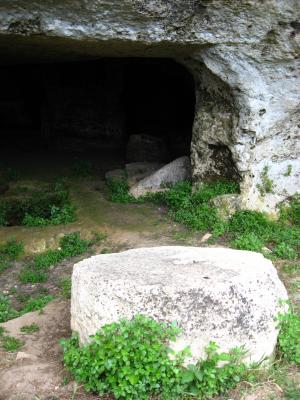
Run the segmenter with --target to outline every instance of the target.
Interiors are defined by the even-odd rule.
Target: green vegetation
[[[278,353],[280,357],[286,360],[291,363],[300,365],[300,309],[296,307],[289,304],[289,309],[286,313],[278,315],[279,326],[280,330],[278,340]]]
[[[265,246],[272,252],[267,256],[293,260],[300,256],[300,196],[295,196],[287,206],[281,207],[279,221],[273,221],[263,213],[252,211],[238,211],[227,221],[223,220],[217,208],[210,202],[216,196],[239,192],[237,183],[217,182],[202,185],[197,191],[193,191],[191,182],[181,182],[166,191],[147,195],[137,200],[132,200],[128,192],[128,187],[126,181],[116,181],[110,186],[110,199],[114,201],[127,202],[142,202],[149,201],[167,206],[169,210],[169,214],[172,219],[183,224],[196,231],[211,231],[214,237],[221,236],[235,248],[245,250],[264,252]],[[268,193],[271,183],[267,184],[267,170],[265,170],[265,188]]]
[[[253,251],[260,252],[264,246],[264,242],[259,238],[257,237],[255,233],[251,232],[247,233],[244,234],[239,237],[238,237],[232,241],[232,246],[237,249]]]
[[[24,247],[22,242],[19,242],[14,239],[10,239],[5,243],[0,245],[0,257],[2,257],[9,260],[15,260],[19,258],[23,253],[24,251]]]
[[[2,293],[0,291],[0,323],[6,322],[8,320],[16,317],[19,316],[19,315],[18,311],[14,310],[11,305],[9,298]]]
[[[97,239],[93,240],[85,240],[80,238],[80,232],[73,232],[68,234],[67,234],[60,239],[60,248],[55,250],[49,250],[35,256],[34,257],[31,263],[24,267],[20,270],[19,278],[22,283],[41,283],[46,281],[48,277],[47,272],[50,267],[54,266],[65,259],[71,257],[79,255],[87,252],[90,247],[94,244]]]
[[[295,275],[300,272],[300,264],[296,264],[298,263],[294,264],[284,264],[281,268],[282,271],[287,274],[292,276]]]
[[[28,312],[36,311],[41,310],[51,301],[54,299],[54,296],[50,295],[40,295],[34,298],[29,298],[20,312],[20,315],[26,314]]]
[[[11,336],[6,335],[2,335],[0,338],[1,345],[4,350],[10,352],[15,352],[19,350],[23,345],[23,342],[20,340]]]
[[[35,323],[30,324],[32,325],[25,325],[22,327],[20,329],[21,332],[27,334],[35,333],[39,331],[40,330],[39,326]]]
[[[133,197],[133,196],[129,194],[129,187],[126,179],[114,178],[112,178],[107,181],[108,191],[108,197],[110,201],[118,203],[137,203],[140,202]]]
[[[93,338],[91,344],[79,348],[77,337],[61,341],[64,352],[64,363],[73,374],[78,382],[82,382],[87,390],[101,394],[108,393],[113,393],[116,398],[137,399],[147,399],[149,394],[158,394],[162,391],[175,395],[179,385],[178,375],[180,362],[177,356],[173,361],[169,357],[169,351],[165,343],[169,340],[174,340],[178,331],[175,327],[159,324],[150,319],[137,315],[132,321],[125,320],[104,326]]]
[[[65,277],[61,279],[58,286],[60,287],[61,291],[60,290],[60,295],[65,298],[70,299],[71,297],[71,288],[72,284],[71,279],[70,277]]]
[[[153,194],[149,194],[144,197],[142,201],[150,201],[167,206],[169,209],[169,215],[176,221],[184,224],[188,227],[198,231],[211,230],[215,233],[221,234],[224,230],[224,222],[219,216],[217,208],[208,203],[216,196],[231,193],[236,193],[238,190],[238,185],[235,183],[223,182],[219,182],[207,184],[203,184],[197,191],[193,192],[192,189],[192,184],[189,182],[181,182],[166,191]]]
[[[178,399],[186,395],[196,396],[201,399],[225,392],[236,385],[240,381],[249,376],[249,369],[241,362],[244,355],[243,351],[236,349],[229,353],[218,353],[216,344],[211,342],[207,349],[207,358],[192,366],[183,367],[184,358],[189,354],[188,349],[176,354],[172,351],[172,358],[168,357],[171,351],[166,344],[170,341],[175,341],[180,330],[174,325],[167,325],[143,316],[137,316],[130,320],[122,320],[118,323],[106,325],[92,337],[92,342],[80,348],[77,337],[61,341],[64,352],[64,363],[74,376],[77,381],[84,384],[85,389],[100,394],[113,394],[116,399],[148,399],[152,396],[159,396],[165,399]],[[220,361],[226,362],[220,366]]]
[[[287,222],[285,223],[300,225],[300,195],[296,193],[291,199],[288,205],[284,207],[281,207],[280,214],[280,218],[282,222]]]
[[[0,343],[2,348],[6,351],[10,352],[14,352],[18,350],[23,346],[23,342],[20,340],[11,336],[7,335],[5,335],[5,329],[2,327],[0,327]]]
[[[227,228],[227,235],[232,238],[232,245],[237,248],[256,251],[263,251],[263,247],[266,247],[272,250],[274,256],[285,259],[294,259],[299,256],[300,248],[300,243],[299,239],[300,231],[300,227],[294,219],[289,225],[281,221],[282,220],[276,221],[270,220],[265,214],[253,211],[241,211],[234,214],[232,218],[229,221]]]
[[[218,346],[212,341],[206,349],[207,358],[205,360],[201,360],[195,365],[189,365],[183,373],[183,383],[187,384],[185,390],[188,394],[200,399],[210,398],[215,395],[224,393],[233,388],[242,380],[246,379],[249,381],[255,378],[254,371],[258,366],[247,367],[242,361],[245,356],[245,351],[237,348],[232,350],[228,353],[218,353]]]
[[[10,299],[7,296],[0,292],[0,323],[5,322],[9,320],[20,316],[28,312],[40,310],[51,301],[55,298],[51,295],[45,295],[41,294],[35,297],[29,298],[24,299],[23,305],[21,310],[19,312],[12,307]]]
[[[34,270],[34,267],[29,265],[22,268],[19,274],[19,279],[21,283],[25,284],[32,283],[30,284],[42,283],[46,282],[48,278],[48,276],[46,273],[42,271],[38,271]]]
[[[210,230],[215,237],[221,235],[231,243],[233,247],[240,249],[263,252],[264,247],[270,248],[276,257],[293,260],[299,256],[300,250],[300,201],[295,198],[288,207],[281,209],[281,216],[278,222],[268,218],[265,214],[254,211],[238,211],[227,221],[222,220],[216,208],[210,205],[209,201],[215,196],[227,193],[233,193],[237,191],[237,186],[234,184],[222,183],[206,184],[196,192],[192,193],[190,184],[185,182],[175,186],[168,191],[148,196],[152,201],[164,204],[169,207],[169,212],[172,218],[177,221],[183,223],[189,227],[199,231]]]
[[[1,260],[1,256],[0,259],[0,274],[11,267],[11,266],[8,262]]]
[[[71,204],[68,191],[64,184],[60,183],[57,183],[42,190],[32,192],[30,195],[23,196],[22,199],[16,198],[7,199],[0,201],[0,225],[5,226],[23,225],[28,226],[39,226],[65,224],[75,221],[75,207]]]
[[[49,250],[43,253],[34,256],[32,260],[20,270],[19,276],[20,282],[26,284],[30,283],[32,284],[45,282],[48,278],[48,270],[64,259],[82,254],[86,252],[96,243],[106,238],[106,234],[96,233],[92,240],[87,240],[81,239],[79,232],[72,232],[62,237],[60,241],[60,247],[56,250]],[[0,323],[19,316],[31,311],[41,310],[48,302],[55,298],[51,295],[45,294],[44,292],[34,297],[30,297],[26,295],[20,295],[16,297],[21,306],[19,310],[14,309],[8,296],[0,292]],[[0,255],[9,259],[14,259],[20,256],[23,251],[23,246],[17,242],[12,240],[0,246]],[[59,285],[61,289],[61,295],[69,299],[71,288],[71,282],[69,278],[65,278],[60,281]]]
[[[217,345],[212,341],[206,349],[206,358],[198,361],[195,365],[182,366],[185,359],[189,354],[188,348],[176,354],[172,351],[172,358],[168,357],[171,351],[166,344],[174,340],[180,331],[175,325],[167,325],[143,316],[137,316],[130,320],[122,320],[117,323],[106,325],[91,338],[91,342],[84,346],[80,347],[77,337],[62,341],[65,365],[70,371],[78,382],[83,384],[86,390],[99,394],[113,394],[116,399],[148,399],[153,397],[163,399],[171,399],[195,398],[203,400],[226,393],[240,382],[244,381],[252,383],[260,382],[264,380],[279,384],[286,399],[295,400],[299,398],[300,390],[299,384],[290,379],[286,371],[287,365],[284,360],[294,364],[300,365],[300,310],[294,308],[290,305],[287,313],[278,315],[278,321],[280,330],[278,343],[277,360],[267,369],[260,369],[260,363],[247,366],[242,362],[247,351],[239,348],[233,349],[227,353],[219,353]]]
[[[261,180],[261,184],[257,184],[257,187],[261,195],[261,196],[265,196],[266,193],[273,193],[274,191],[274,184],[273,180],[270,179],[268,175],[269,170],[269,166],[265,166],[262,171],[260,175]]]
[[[300,385],[296,382],[291,380],[286,383],[286,387],[284,387],[284,393],[285,399],[290,400],[299,400],[300,396]]]
[[[289,164],[287,167],[287,171],[282,175],[286,177],[287,177],[291,175],[292,169],[292,165]]]
[[[14,260],[18,259],[22,255],[24,251],[24,247],[22,242],[18,242],[14,239],[10,239],[5,243],[0,244],[0,273],[6,270],[11,267],[11,261]]]

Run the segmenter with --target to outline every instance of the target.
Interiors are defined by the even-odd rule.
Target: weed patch
[[[171,360],[169,356],[169,350],[165,343],[169,340],[175,339],[177,328],[158,323],[146,317],[138,316],[131,321],[125,320],[104,326],[93,338],[91,344],[80,347],[76,337],[61,342],[64,352],[64,363],[73,374],[78,382],[82,382],[87,390],[100,394],[111,393],[117,398],[134,399],[147,399],[149,394],[158,394],[162,391],[176,393],[179,387],[179,359]]]
[[[23,342],[20,340],[11,336],[2,335],[0,338],[1,345],[4,350],[10,352],[15,352],[19,350],[23,345]]]
[[[48,276],[47,272],[49,268],[57,264],[67,258],[79,255],[87,252],[92,245],[98,240],[102,240],[103,236],[99,235],[94,240],[87,240],[81,239],[79,232],[72,232],[62,237],[59,242],[60,248],[55,250],[49,250],[43,253],[34,256],[32,262],[26,266],[20,271],[19,278],[22,283],[42,283],[47,281]]]
[[[195,192],[192,191],[192,184],[189,182],[181,182],[171,188],[167,191],[153,194],[146,195],[143,199],[145,201],[150,201],[168,206],[170,216],[176,221],[184,224],[190,228],[200,231],[207,230],[212,230],[222,222],[218,214],[217,208],[209,204],[210,200],[219,195],[231,193],[236,193],[238,190],[238,185],[234,183],[224,182],[218,182],[210,184],[204,184]]]
[[[300,243],[299,239],[300,235],[300,226],[288,224],[284,223],[281,219],[277,221],[270,220],[265,214],[254,211],[241,211],[236,213],[235,213],[229,222],[227,232],[233,239],[232,243],[233,247],[246,250],[259,251],[264,247],[272,248],[273,256],[285,259],[294,260],[299,256],[300,248]]]
[[[182,382],[188,386],[184,389],[186,393],[200,399],[209,398],[216,395],[225,393],[236,386],[240,382],[246,379],[249,381],[253,379],[253,370],[259,366],[247,367],[242,361],[246,352],[238,348],[233,349],[228,353],[218,353],[218,346],[212,341],[206,349],[207,358],[205,360],[201,360],[195,365],[189,365],[185,371],[184,369]]]
[[[11,267],[11,261],[14,260],[18,259],[22,255],[24,251],[24,247],[22,242],[19,242],[14,239],[11,239],[5,243],[0,244],[0,274]]]
[[[39,226],[65,224],[75,221],[75,207],[70,203],[69,193],[65,185],[58,183],[54,185],[39,191],[35,191],[27,194],[21,198],[14,198],[2,200],[0,203],[0,225],[5,226],[23,225],[28,226]]]
[[[33,298],[28,299],[20,313],[22,315],[28,312],[36,311],[41,310],[51,301],[54,299],[54,296],[50,295],[40,295],[39,297]]]
[[[10,299],[6,296],[0,292],[0,323],[2,323],[8,321],[8,320],[16,317],[19,316],[19,315],[18,311],[17,311],[12,308]]]
[[[281,207],[280,214],[281,221],[296,225],[300,225],[300,195],[298,194],[294,196],[293,196],[288,205],[284,206]]]
[[[298,263],[294,264],[284,264],[281,268],[283,272],[291,276],[298,274],[300,271],[300,264],[296,264]]]
[[[19,242],[14,239],[10,239],[5,243],[0,245],[0,257],[3,257],[4,259],[11,260],[15,260],[19,258],[24,252],[24,246],[22,242]]]
[[[149,193],[138,200],[129,198],[127,181],[114,181],[110,182],[111,200],[119,202],[143,202],[147,201],[166,206],[169,210],[169,214],[172,219],[196,231],[211,231],[214,237],[222,236],[236,249],[264,252],[264,247],[269,248],[272,252],[270,256],[284,259],[293,260],[300,256],[300,200],[298,195],[293,198],[288,206],[282,207],[280,211],[280,217],[278,221],[271,220],[264,213],[246,210],[236,212],[227,222],[221,218],[217,208],[210,203],[213,198],[220,195],[237,193],[239,189],[238,184],[227,182],[217,182],[204,184],[193,192],[191,182],[181,182],[165,191],[156,193]],[[272,184],[267,180],[267,169],[264,173],[265,192],[270,192]]]
[[[71,278],[67,277],[61,279],[58,286],[59,286],[61,290],[60,293],[62,297],[69,299],[71,298],[71,287],[72,285]]]
[[[232,246],[237,249],[261,252],[264,245],[264,243],[255,233],[251,232],[240,235],[239,237],[232,241]]]
[[[7,295],[0,293],[0,323],[5,322],[9,320],[20,316],[28,312],[40,310],[51,301],[55,298],[51,295],[42,295],[42,294],[32,298],[28,297],[24,298],[23,304],[21,310],[17,311],[11,306],[11,302]]]
[[[257,184],[257,187],[262,197],[266,195],[266,193],[273,193],[274,191],[274,185],[275,187],[273,180],[270,179],[268,174],[269,172],[269,167],[267,166],[265,166],[260,174],[261,182],[260,184]]]
[[[110,201],[117,203],[126,203],[124,204],[133,203],[138,203],[139,201],[129,194],[129,187],[126,179],[112,178],[107,181],[108,191],[108,197]]]
[[[278,316],[279,328],[280,329],[278,339],[278,353],[280,357],[286,360],[291,363],[300,364],[300,309],[290,304],[288,312],[284,314],[281,314]]]
[[[32,325],[24,325],[24,326],[20,328],[20,332],[27,334],[35,333],[39,331],[40,329],[38,325],[34,323],[30,324]]]
[[[20,282],[24,284],[27,284],[32,283],[30,284],[42,283],[46,282],[48,278],[48,275],[44,272],[43,271],[35,270],[33,266],[28,265],[24,267],[20,270],[19,277]]]
[[[236,349],[229,353],[218,353],[218,348],[215,343],[210,343],[207,349],[207,358],[194,365],[184,368],[183,363],[185,358],[189,353],[188,349],[169,357],[170,351],[167,342],[176,340],[179,330],[175,325],[167,325],[143,316],[137,316],[130,320],[122,320],[117,323],[106,325],[91,338],[91,342],[80,348],[77,336],[61,342],[64,353],[64,363],[78,382],[83,383],[86,390],[99,394],[113,394],[116,399],[147,399],[154,395],[164,399],[178,399],[187,396],[195,396],[202,399],[226,392],[240,381],[249,375],[249,371],[241,360],[244,355],[243,351]],[[223,361],[223,366],[218,365]]]

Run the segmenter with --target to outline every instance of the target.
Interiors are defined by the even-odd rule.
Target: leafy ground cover
[[[92,240],[88,240],[82,239],[79,232],[72,232],[64,236],[60,239],[59,248],[55,250],[49,250],[32,257],[29,261],[25,260],[25,266],[22,267],[18,275],[21,284],[38,284],[46,282],[48,278],[50,270],[60,263],[64,260],[89,252],[93,245],[105,239],[105,234],[96,234]],[[55,297],[46,291],[40,290],[34,296],[24,295],[15,296],[20,307],[17,309],[13,306],[9,295],[0,292],[0,323],[32,311],[40,310]],[[22,254],[23,248],[22,244],[12,240],[4,244],[0,248],[0,254],[6,255],[8,259],[13,258],[17,258]],[[58,285],[62,296],[66,297],[70,296],[71,285],[69,277],[65,277],[59,281]]]
[[[198,190],[193,191],[191,182],[181,182],[165,191],[153,194],[149,194],[139,199],[133,199],[128,193],[128,186],[126,181],[114,180],[109,183],[109,198],[115,202],[142,202],[149,201],[166,206],[169,211],[169,216],[175,221],[183,224],[195,231],[211,231],[215,239],[221,237],[232,247],[239,249],[263,252],[266,256],[269,249],[273,257],[291,260],[298,259],[300,251],[300,201],[299,196],[295,196],[288,205],[281,207],[278,220],[272,220],[264,213],[246,210],[237,212],[228,220],[223,219],[217,207],[212,204],[211,200],[219,195],[238,193],[239,189],[237,183],[225,182],[218,182],[202,185]]]
[[[75,221],[75,208],[71,203],[68,188],[62,183],[57,183],[41,190],[32,190],[23,194],[22,196],[11,196],[0,201],[0,226],[13,226],[17,225],[34,226],[56,225],[69,223]]]
[[[116,399],[148,399],[154,396],[165,399],[176,399],[191,395],[199,399],[210,397],[227,391],[243,379],[253,374],[253,367],[249,368],[242,362],[243,351],[234,348],[231,353],[218,353],[218,348],[215,343],[211,343],[206,350],[207,358],[187,367],[183,367],[183,361],[189,353],[188,349],[176,354],[168,346],[168,341],[175,341],[180,331],[176,326],[157,322],[144,316],[139,315],[130,320],[123,319],[119,322],[106,325],[93,336],[90,344],[80,347],[77,336],[61,342],[64,350],[64,363],[74,376],[77,381],[84,384],[86,390],[101,394],[113,394]],[[223,366],[219,365],[221,361],[226,363]],[[172,358],[168,357],[172,352]]]
[[[48,272],[50,268],[67,258],[76,256],[85,253],[96,242],[93,240],[87,240],[81,239],[79,232],[72,232],[74,233],[67,234],[60,239],[59,248],[54,250],[49,250],[33,257],[33,259],[25,266],[20,270],[19,278],[22,283],[39,283],[46,282],[48,278]]]
[[[74,377],[78,383],[83,384],[86,390],[100,395],[111,394],[117,399],[209,399],[217,395],[223,395],[238,385],[246,382],[251,385],[259,384],[262,380],[267,380],[280,383],[284,390],[284,398],[292,400],[299,399],[300,387],[293,380],[289,379],[286,370],[288,361],[300,366],[300,346],[299,342],[300,318],[299,309],[290,309],[286,314],[277,316],[280,330],[276,359],[269,368],[261,368],[260,363],[246,365],[243,361],[247,349],[236,348],[226,353],[219,353],[217,343],[211,342],[206,349],[206,357],[195,364],[184,366],[184,360],[189,354],[189,348],[177,353],[169,348],[169,343],[175,341],[180,331],[175,324],[166,324],[157,322],[150,318],[139,315],[130,320],[124,319],[114,323],[105,325],[92,337],[90,343],[80,347],[77,336],[60,341],[64,352],[64,364]]]

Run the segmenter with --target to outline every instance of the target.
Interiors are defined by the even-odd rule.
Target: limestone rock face
[[[130,190],[130,194],[137,198],[150,192],[154,193],[160,191],[164,189],[164,186],[169,184],[173,185],[177,183],[191,178],[190,162],[189,157],[184,156],[175,160],[159,169],[151,175],[143,179],[134,185]]]
[[[74,266],[72,281],[71,322],[72,330],[78,332],[82,344],[102,326],[124,317],[130,318],[137,314],[143,314],[160,321],[177,322],[182,329],[182,333],[174,345],[177,350],[188,345],[192,348],[192,362],[204,355],[203,351],[210,341],[215,341],[223,352],[237,346],[244,346],[248,349],[247,361],[258,361],[265,356],[271,356],[276,344],[277,334],[275,317],[281,308],[278,301],[287,299],[287,293],[271,262],[258,253],[219,248],[200,248],[175,246],[171,247],[144,248],[131,250],[120,253],[95,256],[80,262]]]
[[[300,24],[300,2],[296,0],[235,1],[227,0],[152,0],[116,0],[110,3],[106,0],[64,1],[15,0],[2,2],[0,9],[0,45],[1,59],[10,62],[68,60],[110,56],[117,57],[170,57],[185,65],[194,76],[196,87],[196,102],[191,153],[194,181],[200,183],[208,179],[231,178],[241,181],[241,203],[244,207],[269,211],[275,211],[276,204],[294,194],[300,187],[300,125],[299,121],[300,85]],[[273,190],[262,195],[258,187],[262,185],[264,167],[268,167],[268,178],[274,181]]]

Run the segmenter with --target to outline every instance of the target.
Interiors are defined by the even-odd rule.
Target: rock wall
[[[193,72],[197,86],[197,103],[191,152],[194,180],[198,182],[218,176],[232,176],[241,182],[241,201],[245,207],[273,212],[277,203],[294,194],[300,188],[300,123],[299,118],[300,88],[300,4],[298,0],[250,0],[241,2],[229,0],[117,0],[111,3],[104,0],[67,1],[48,0],[43,2],[31,0],[14,0],[9,2],[0,0],[0,45],[1,59],[10,62],[79,59],[103,56],[119,56],[170,57],[184,64]],[[266,191],[265,179],[273,181],[271,188]]]

